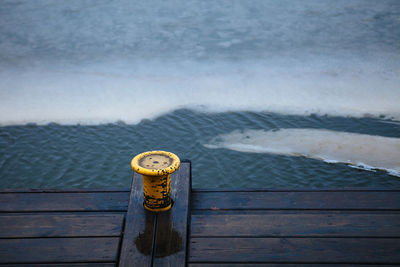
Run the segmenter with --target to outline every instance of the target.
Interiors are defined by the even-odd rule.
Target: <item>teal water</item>
[[[129,163],[133,156],[147,150],[167,150],[193,162],[193,187],[213,187],[282,188],[363,187],[398,188],[400,179],[400,0],[355,0],[351,1],[289,0],[150,1],[107,0],[58,1],[44,0],[2,0],[0,4],[0,188],[70,188],[129,187],[132,174]]]
[[[297,188],[377,187],[382,188],[396,188],[400,186],[400,177],[379,170],[371,171],[353,168],[341,163],[331,163],[299,156],[291,156],[266,153],[243,153],[226,149],[210,149],[203,146],[217,136],[236,130],[255,129],[270,130],[284,128],[304,128],[325,129],[400,138],[400,124],[389,123],[385,120],[366,118],[361,119],[323,116],[291,116],[258,112],[231,112],[214,114],[200,113],[187,110],[179,110],[152,120],[144,120],[135,126],[119,123],[91,126],[74,125],[70,126],[52,124],[40,126],[33,125],[0,127],[0,167],[1,187],[6,188],[44,187],[67,188],[73,187],[84,188],[115,187],[126,187],[130,185],[131,177],[130,161],[133,156],[147,150],[160,149],[174,152],[184,159],[191,159],[193,166],[193,187],[223,188],[225,187],[270,188],[292,187]]]

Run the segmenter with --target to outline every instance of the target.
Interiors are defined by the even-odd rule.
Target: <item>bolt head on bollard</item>
[[[132,159],[131,164],[133,171],[143,175],[144,206],[148,210],[156,212],[171,210],[172,203],[171,201],[170,174],[176,171],[180,165],[180,159],[174,153],[163,151],[150,151],[139,154]]]

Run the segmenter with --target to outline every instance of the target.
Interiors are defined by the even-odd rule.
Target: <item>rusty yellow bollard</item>
[[[144,206],[148,210],[156,212],[166,211],[171,209],[172,202],[171,201],[170,174],[176,171],[180,165],[180,159],[173,153],[162,151],[148,151],[140,154],[134,157],[131,162],[132,169],[136,172],[143,175]]]

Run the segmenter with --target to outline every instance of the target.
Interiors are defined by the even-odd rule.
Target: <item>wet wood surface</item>
[[[142,176],[135,174],[131,189],[117,189],[103,190],[86,189],[66,190],[40,189],[0,190],[0,264],[6,266],[162,266],[185,266],[187,261],[187,250],[190,215],[191,169],[190,162],[182,162],[180,169],[171,176],[172,197],[174,201],[174,206],[169,212],[155,213],[143,209],[143,197]]]
[[[211,209],[250,210],[259,209],[264,210],[268,209],[287,210],[400,210],[400,194],[396,191],[330,191],[322,192],[313,190],[308,192],[302,191],[267,191],[243,192],[205,191],[193,192],[192,199],[192,210]]]
[[[336,189],[311,190],[305,189],[211,189],[191,190],[191,162],[182,162],[180,169],[170,177],[174,206],[169,212],[155,213],[143,209],[142,177],[135,174],[131,189],[96,190],[92,189],[62,190],[44,189],[0,190],[0,265],[5,266],[189,266],[194,267],[293,266],[374,266],[378,265],[395,266],[400,264],[400,190]]]
[[[195,215],[192,216],[191,237],[228,237],[232,236],[239,237],[279,237],[284,236],[303,237],[352,237],[356,236],[363,237],[395,237],[400,238],[400,213],[396,214],[304,214],[300,213],[296,214],[243,214]]]
[[[92,238],[87,237],[85,238],[44,238],[22,239],[0,239],[0,263],[24,263],[47,262],[114,262],[117,258],[119,239],[118,237],[104,237]]]
[[[182,162],[179,170],[171,175],[171,196],[174,202],[173,207],[169,211],[157,213],[151,212],[144,210],[143,206],[142,177],[136,174],[134,175],[129,205],[125,227],[119,264],[119,266],[185,266],[187,261],[187,241],[188,226],[190,210],[191,170],[191,162]]]
[[[119,249],[129,196],[129,191],[112,190],[108,191],[100,190],[40,190],[0,190],[0,264],[7,266],[115,266],[119,256]]]
[[[0,212],[24,212],[55,211],[126,211],[127,209],[129,198],[129,192],[124,191],[122,192],[84,192],[80,191],[74,192],[64,192],[61,190],[58,192],[35,192],[13,193],[10,192],[6,193],[0,193]]]
[[[133,262],[138,266],[152,266],[154,231],[157,214],[144,209],[143,204],[143,180],[141,175],[134,173],[131,189],[129,204],[127,212],[121,251],[120,253],[119,266],[133,266]]]
[[[193,191],[192,196],[191,236],[190,237],[188,266],[260,266],[302,266],[331,265],[346,266],[395,265],[400,263],[400,191],[396,190],[252,190],[203,190]]]
[[[190,244],[191,248],[190,262],[195,262],[249,262],[282,262],[305,263],[309,262],[318,263],[394,263],[400,263],[399,240],[389,238],[370,238],[366,239],[358,238],[191,238]]]
[[[70,237],[89,236],[93,237],[100,236],[121,236],[122,228],[124,218],[124,214],[111,214],[107,213],[91,214],[48,214],[44,213],[40,214],[32,213],[31,214],[26,213],[22,214],[18,214],[4,215],[0,214],[0,238],[12,238],[57,237]]]
[[[186,265],[188,234],[190,223],[190,204],[191,182],[191,168],[190,163],[183,163],[176,175],[171,178],[171,187],[172,188],[171,196],[174,201],[174,206],[169,212],[159,213],[156,231],[155,255],[153,266],[184,266]]]

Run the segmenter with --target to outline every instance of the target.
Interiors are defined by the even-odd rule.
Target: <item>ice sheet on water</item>
[[[264,111],[288,114],[307,115],[311,114],[360,117],[367,116],[392,118],[400,121],[400,74],[388,71],[381,71],[376,65],[365,62],[363,66],[355,65],[350,70],[328,64],[321,65],[320,61],[328,62],[321,58],[316,62],[309,62],[308,66],[290,64],[284,60],[270,64],[251,62],[237,64],[221,62],[210,65],[197,62],[144,63],[145,67],[137,66],[133,71],[128,63],[105,63],[92,66],[53,68],[48,67],[23,71],[0,71],[0,125],[21,124],[32,122],[41,124],[52,122],[64,124],[94,124],[121,121],[128,123],[136,123],[145,118],[154,118],[168,112],[181,108],[186,108],[209,112],[242,111]],[[334,76],[325,73],[330,69],[338,74]],[[120,66],[111,70],[109,65]]]
[[[274,131],[254,130],[236,131],[218,136],[211,140],[209,144],[205,144],[206,147],[212,149],[224,148],[242,152],[255,153],[268,153],[295,156],[302,156],[325,161],[329,163],[344,163],[356,168],[360,168],[371,171],[378,169],[387,171],[389,174],[400,177],[400,138],[394,138],[354,133],[333,131],[320,129],[282,129]]]
[[[0,7],[0,125],[55,122],[63,124],[95,124],[119,121],[136,123],[145,118],[153,118],[179,108],[187,108],[216,112],[244,110],[306,115],[313,113],[357,117],[382,115],[400,121],[400,19],[400,2],[387,0],[323,1],[284,0],[280,1],[253,0],[213,1],[146,1],[141,3],[123,0],[111,1],[73,1],[23,0],[19,1],[2,1]]]

